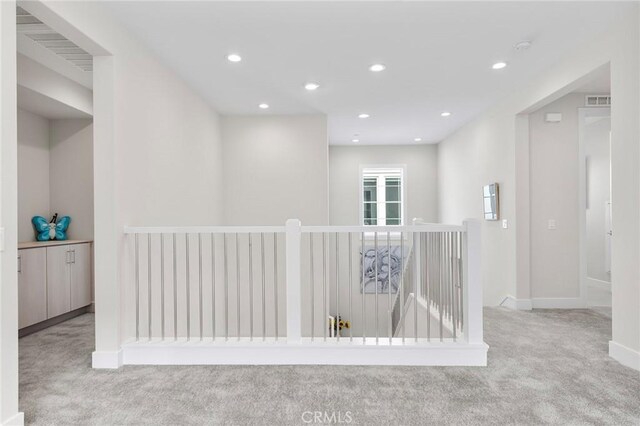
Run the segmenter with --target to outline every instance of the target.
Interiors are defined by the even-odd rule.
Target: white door
[[[46,287],[47,283],[46,264],[46,248],[33,248],[33,249],[18,250],[18,270],[19,314],[19,328],[23,328],[37,323],[47,319],[47,294]]]
[[[611,215],[612,205],[610,201],[607,201],[605,205],[605,268],[605,272],[610,275],[611,273],[611,248],[612,226]]]
[[[579,146],[581,162],[580,189],[579,195],[583,209],[580,215],[580,259],[581,295],[588,306],[611,306],[611,269],[610,265],[611,217],[611,182],[610,145],[611,123],[609,108],[580,108]]]
[[[55,246],[46,248],[47,254],[47,296],[48,318],[52,318],[70,311],[70,268],[71,254],[69,250],[69,246]]]
[[[71,252],[71,311],[91,304],[91,255],[90,244],[77,244],[69,247]]]

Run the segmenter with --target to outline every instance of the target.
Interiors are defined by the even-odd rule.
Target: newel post
[[[481,252],[482,248],[481,243],[481,222],[476,220],[468,220],[463,222],[465,229],[463,240],[463,267],[464,323],[463,327],[464,337],[467,343],[476,344],[483,343],[483,310],[482,287]]]
[[[301,222],[297,219],[288,219],[285,226],[286,236],[286,298],[287,320],[287,342],[299,342],[301,338]]]
[[[422,252],[422,242],[421,233],[417,233],[413,232],[412,235],[413,240],[414,262],[414,282],[413,284],[415,300],[416,304],[418,298],[424,296],[421,294],[422,288],[421,289],[422,278]],[[413,226],[423,223],[423,218],[413,218],[412,223]]]

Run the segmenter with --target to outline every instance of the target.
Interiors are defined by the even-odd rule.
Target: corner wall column
[[[1,1],[0,6],[0,219],[1,234],[0,239],[0,412],[0,425],[22,425],[25,417],[18,410],[18,304],[17,249],[17,97],[16,42],[16,1]]]
[[[92,368],[118,368],[122,365],[121,342],[121,327],[123,311],[121,304],[122,267],[119,257],[119,248],[124,245],[124,235],[118,223],[116,204],[116,154],[114,133],[115,109],[114,86],[114,56],[94,56],[94,206],[94,224],[95,324],[95,351],[92,355]]]

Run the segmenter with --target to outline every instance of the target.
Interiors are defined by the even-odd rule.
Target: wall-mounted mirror
[[[483,186],[483,198],[484,216],[485,220],[489,220],[494,221],[499,220],[499,190],[498,183],[494,183]]]

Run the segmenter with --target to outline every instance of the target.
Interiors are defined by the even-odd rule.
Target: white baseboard
[[[508,294],[500,305],[507,308],[515,310],[547,309],[579,309],[587,307],[585,303],[581,298],[542,298],[522,299],[518,299]]]
[[[586,276],[585,281],[588,287],[589,286],[594,287],[599,289],[611,291],[611,282],[609,282],[597,279],[595,278],[587,277]]]
[[[115,369],[120,368],[123,364],[123,354],[121,349],[117,351],[94,351],[92,354],[92,368],[99,369]]]
[[[586,308],[585,302],[580,298],[532,298],[531,301],[532,307],[535,309],[577,309]]]
[[[502,306],[514,310],[531,310],[532,306],[531,299],[517,299],[511,295],[507,295],[503,301],[500,306]]]
[[[640,371],[640,352],[639,352],[620,344],[610,340],[609,345],[609,356],[625,366]]]
[[[178,342],[158,342],[132,343],[123,345],[123,364],[142,365],[393,365],[416,366],[487,366],[487,344],[446,343],[381,345],[356,343],[354,338],[354,342],[326,343],[319,342],[306,344],[268,343],[257,342],[249,343],[232,342],[224,343]]]
[[[23,426],[24,424],[24,414],[23,412],[19,412],[13,416],[2,423],[2,426]]]

